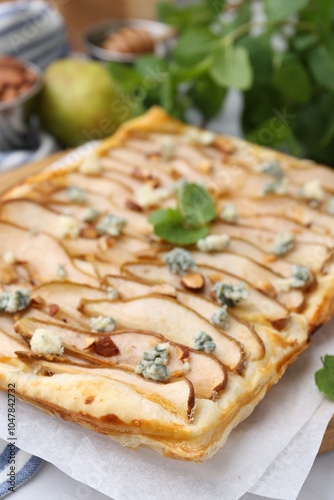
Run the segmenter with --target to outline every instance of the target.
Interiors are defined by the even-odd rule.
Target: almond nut
[[[106,357],[110,357],[119,354],[119,350],[110,337],[100,337],[96,342],[95,340],[94,347],[95,353],[101,356]]]
[[[204,278],[201,274],[197,273],[191,273],[184,276],[181,280],[181,284],[187,289],[194,292],[198,292],[200,291],[204,288],[205,282]]]

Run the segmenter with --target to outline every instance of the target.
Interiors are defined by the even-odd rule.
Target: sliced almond
[[[203,289],[205,285],[205,281],[203,276],[201,274],[197,273],[190,273],[183,277],[180,282],[187,290],[195,292],[199,292]]]
[[[96,229],[93,225],[87,225],[81,230],[80,235],[82,238],[95,239],[98,237],[98,233]]]

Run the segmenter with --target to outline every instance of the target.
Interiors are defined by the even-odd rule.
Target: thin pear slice
[[[305,168],[290,168],[288,172],[288,176],[295,184],[302,185],[309,181],[316,179],[320,180],[323,187],[324,188],[329,191],[334,192],[334,176],[332,170],[322,166],[318,165],[312,165]]]
[[[93,335],[87,331],[51,322],[38,320],[31,318],[23,318],[15,324],[16,331],[29,339],[37,328],[45,328],[60,336],[65,347],[65,352],[76,358],[80,358],[95,365],[114,366],[133,371],[140,362],[144,352],[151,350],[159,343],[166,342],[164,337],[150,332],[138,331],[125,331],[100,335]],[[167,365],[173,377],[185,376],[192,382],[197,397],[209,399],[214,399],[220,391],[224,389],[227,383],[227,373],[223,366],[214,356],[187,348],[171,342],[170,347],[170,353]],[[94,349],[94,342],[102,337],[110,337],[119,350],[118,354],[108,357],[97,354]],[[191,368],[186,370],[186,361]]]
[[[16,357],[15,352],[19,350],[29,350],[28,346],[22,341],[22,338],[19,340],[4,332],[0,330],[0,358],[6,357],[11,358]]]
[[[283,216],[291,219],[303,225],[309,226],[318,230],[328,230],[333,236],[333,220],[331,216],[312,209],[307,205],[302,203],[298,200],[291,198],[279,196],[267,196],[262,199],[251,200],[244,197],[233,200],[238,208],[240,215],[270,215]]]
[[[210,335],[216,345],[214,355],[229,369],[241,373],[245,367],[245,354],[241,346],[238,342],[219,331],[212,325],[192,310],[170,298],[152,295],[125,301],[118,301],[112,302],[103,300],[93,301],[82,300],[78,310],[89,316],[109,315],[114,318],[119,328],[131,328],[148,329],[161,334],[169,340],[180,343],[189,347],[194,347],[194,337],[198,331],[203,331]]]
[[[282,306],[276,301],[268,297],[251,286],[246,284],[251,293],[247,300],[241,303],[234,308],[233,313],[236,316],[251,322],[263,322],[263,317],[272,322],[278,322],[287,318],[289,313],[287,309]],[[133,262],[122,265],[122,272],[141,279],[150,284],[156,284],[167,283],[176,288],[180,288],[180,277],[171,273],[163,263],[157,262]],[[212,286],[215,281],[223,281],[227,283],[235,284],[240,283],[240,280],[231,274],[221,272],[214,268],[209,266],[197,266],[197,271],[206,278],[206,284],[204,290],[205,295],[209,296]]]
[[[243,345],[247,358],[254,360],[261,359],[265,353],[265,347],[261,339],[253,327],[239,321],[231,315],[231,310],[229,316],[227,334],[238,341]],[[123,299],[129,299],[153,293],[159,293],[154,287],[126,277],[118,276],[108,276],[105,281],[111,286],[117,289]],[[208,321],[211,322],[211,318],[218,308],[217,304],[203,297],[177,289],[176,292],[176,298],[180,303],[185,305],[199,314]]]
[[[325,263],[329,258],[331,254],[330,250],[323,244],[312,243],[312,236],[319,237],[316,233],[310,232],[309,241],[304,243],[299,236],[299,234],[295,234],[296,239],[294,247],[283,258],[292,263],[298,263],[304,265],[314,272],[320,271]],[[227,234],[232,238],[237,238],[240,240],[247,241],[258,248],[263,249],[268,254],[272,254],[271,249],[275,246],[276,233],[268,230],[254,227],[247,227],[238,225],[215,223],[212,229],[212,234]],[[282,260],[271,263],[276,265]],[[232,239],[232,244],[235,242]]]
[[[165,410],[176,414],[186,421],[191,420],[195,402],[194,390],[191,383],[186,379],[181,379],[173,380],[168,383],[161,384],[153,381],[147,380],[133,373],[116,368],[100,368],[80,366],[62,363],[55,363],[45,360],[41,360],[37,361],[30,358],[28,353],[20,354],[20,359],[45,372],[50,376],[50,374],[86,374],[92,376],[100,376],[117,381],[122,382],[133,389],[144,398],[157,404],[162,406]],[[93,402],[86,404],[92,404]]]
[[[112,435],[123,433],[130,434],[136,433],[149,436],[155,435],[161,439],[187,439],[187,432],[183,429],[186,423],[185,418],[178,414],[165,409],[159,402],[154,402],[144,397],[144,393],[130,384],[91,372],[79,373],[56,373],[51,376],[45,376],[35,373],[34,367],[14,359],[11,363],[0,364],[0,386],[4,391],[9,382],[16,383],[17,392],[18,396],[44,410],[81,424],[103,434]],[[184,400],[186,404],[183,411],[183,415],[188,414],[193,405],[191,398],[191,386],[189,381],[182,379],[181,381],[185,396]],[[138,422],[138,428],[134,425],[134,421]],[[174,399],[179,398],[177,393]]]
[[[108,296],[107,292],[100,289],[88,286],[84,286],[76,283],[64,282],[50,282],[35,289],[32,295],[32,299],[38,303],[42,303],[40,307],[42,311],[48,311],[51,304],[57,306],[59,310],[54,317],[59,320],[66,319],[70,322],[72,318],[76,323],[81,325],[84,327],[89,324],[86,317],[83,316],[77,309],[82,298],[95,299],[100,299],[107,298]]]
[[[67,184],[70,186],[75,186],[89,192],[95,193],[108,199],[109,198],[117,197],[118,198],[127,198],[132,191],[126,186],[115,180],[112,180],[100,177],[94,177],[93,181],[92,178],[88,176],[83,175],[79,173],[72,173],[67,176]]]
[[[287,218],[284,216],[259,214],[261,215],[245,215],[240,217],[238,224],[242,228],[246,227],[269,231],[274,235],[280,232],[288,231],[296,235],[299,241],[307,243],[315,243],[327,246],[329,248],[334,248],[334,238],[323,229],[315,228],[310,229],[295,221]]]
[[[33,277],[37,283],[49,281],[57,279],[57,274],[59,265],[63,265],[66,272],[66,279],[74,281],[78,283],[93,285],[98,283],[96,279],[85,274],[76,268],[68,255],[60,244],[50,236],[45,234],[32,234],[11,224],[0,222],[0,256],[8,252],[12,252],[17,260],[28,263]]]
[[[227,252],[220,254],[219,253],[209,254],[201,252],[193,252],[192,254],[195,261],[198,265],[208,265],[224,272],[231,272],[236,276],[244,280],[265,293],[269,284],[274,290],[279,277],[267,269],[248,258],[240,255],[231,254]],[[295,311],[300,310],[304,302],[304,296],[302,292],[298,290],[293,290],[280,293],[277,289],[276,295],[279,302],[288,309]]]

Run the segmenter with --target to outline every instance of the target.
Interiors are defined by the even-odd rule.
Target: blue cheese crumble
[[[58,264],[57,269],[57,277],[61,280],[67,279],[66,278],[67,276],[67,272],[65,266],[62,264]]]
[[[169,161],[173,156],[174,155],[176,146],[174,141],[169,137],[163,137],[158,140],[158,146],[160,151],[161,157],[163,161]]]
[[[67,198],[71,201],[75,202],[76,203],[85,203],[86,201],[86,196],[85,192],[82,188],[75,186],[69,186],[67,190]]]
[[[107,290],[108,298],[108,299],[115,300],[117,300],[119,298],[119,294],[117,290],[115,288],[111,287],[107,287],[106,292]]]
[[[222,210],[220,214],[220,218],[225,222],[229,223],[230,224],[236,224],[238,220],[238,214],[237,209],[235,205],[231,203],[225,203]]]
[[[280,163],[276,160],[272,160],[265,163],[259,167],[258,171],[264,174],[268,175],[277,179],[280,179],[284,176],[284,172]]]
[[[216,347],[216,345],[213,341],[212,337],[205,332],[204,331],[200,331],[195,334],[194,341],[194,347],[196,350],[203,351],[207,353],[211,353],[215,351]]]
[[[318,179],[312,179],[304,184],[300,190],[300,196],[306,199],[317,203],[321,202],[324,198],[324,192],[321,186],[321,181]]]
[[[211,320],[213,324],[224,329],[227,329],[229,325],[229,319],[227,309],[227,305],[224,305],[216,311],[211,317]]]
[[[295,241],[295,237],[292,233],[288,232],[282,232],[277,235],[274,246],[271,249],[271,253],[272,253],[278,256],[282,256],[284,255],[293,249]]]
[[[26,289],[16,290],[14,292],[10,292],[4,291],[0,296],[0,312],[15,313],[24,309],[28,307],[30,303],[30,291]]]
[[[16,262],[16,258],[13,252],[12,251],[8,251],[3,254],[2,259],[6,264],[11,265],[15,264]]]
[[[46,329],[40,328],[36,329],[30,341],[31,350],[36,353],[40,354],[49,355],[62,355],[64,351],[64,347],[62,345],[62,340],[60,336],[53,332]]]
[[[183,275],[189,271],[195,269],[196,265],[191,253],[181,248],[175,248],[166,254],[163,258],[164,262],[167,264],[169,271],[175,274],[179,275]]]
[[[272,194],[280,195],[284,195],[288,193],[289,180],[285,177],[272,181],[266,182],[263,187],[262,192],[263,195]]]
[[[104,316],[100,315],[102,316],[94,317],[90,318],[90,327],[93,333],[101,333],[103,332],[106,333],[110,332],[114,330],[116,326],[116,322],[115,321],[112,317],[108,316]]]
[[[279,292],[287,292],[294,287],[295,289],[304,288],[312,279],[312,275],[308,268],[304,266],[297,264],[293,264],[291,267],[291,277],[283,279],[276,280],[275,287]]]
[[[220,304],[225,305],[229,307],[234,307],[243,301],[247,300],[250,294],[249,290],[246,289],[244,283],[233,284],[229,284],[221,282],[217,282],[212,289],[212,290],[217,300]]]
[[[334,197],[331,197],[328,202],[327,209],[328,214],[333,215],[334,215]]]
[[[80,224],[73,216],[69,215],[62,215],[58,217],[58,225],[57,229],[58,235],[61,238],[70,238],[74,239],[79,237],[80,231]]]
[[[217,136],[214,132],[210,131],[203,131],[199,129],[193,127],[189,127],[186,131],[184,135],[185,139],[190,143],[194,145],[206,146],[211,145],[215,142]]]
[[[171,372],[167,366],[170,349],[170,343],[158,343],[157,346],[149,351],[144,352],[143,357],[139,364],[136,366],[135,371],[136,374],[141,375],[145,378],[154,380],[155,381],[164,381],[169,379],[171,375]]]
[[[226,249],[230,243],[230,237],[226,234],[222,234],[218,235],[210,235],[205,238],[201,239],[197,242],[197,248],[201,251],[205,252],[209,252],[222,251]]]
[[[135,201],[140,207],[144,208],[150,208],[159,205],[159,203],[169,197],[171,193],[170,189],[164,188],[155,188],[150,185],[145,185],[137,190],[135,193]]]
[[[99,235],[119,236],[122,232],[124,228],[127,223],[126,219],[113,214],[109,214],[101,220],[101,222],[95,227]]]
[[[99,156],[94,153],[91,153],[84,158],[79,166],[79,171],[83,174],[89,176],[95,176],[100,174],[102,170],[102,166],[101,161]]]
[[[101,214],[102,213],[98,210],[92,207],[90,207],[83,213],[82,218],[82,220],[85,222],[90,223],[95,221]]]

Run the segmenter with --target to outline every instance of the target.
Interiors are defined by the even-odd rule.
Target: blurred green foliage
[[[183,8],[167,2],[160,2],[157,8],[160,19],[176,28],[179,36],[168,60],[152,55],[140,57],[132,68],[115,63],[110,63],[110,69],[122,88],[130,97],[135,114],[139,114],[152,105],[159,104],[174,116],[184,119],[188,108],[196,108],[205,122],[214,117],[221,110],[228,88],[240,89],[244,96],[242,126],[246,138],[263,145],[283,149],[288,152],[309,157],[321,162],[334,165],[334,39],[334,0],[256,0],[257,8],[260,3],[264,14],[258,22],[252,14],[255,2],[247,0],[232,3],[226,0],[200,0]]]

